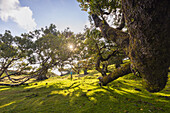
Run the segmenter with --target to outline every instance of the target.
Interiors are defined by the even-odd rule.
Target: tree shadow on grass
[[[139,112],[143,113],[154,112],[152,113],[163,112],[170,112],[168,108],[170,107],[170,100],[159,96],[164,96],[168,94],[166,92],[167,88],[163,92],[151,94],[146,91],[139,85],[135,86],[131,85],[129,81],[125,81],[119,80],[113,82],[107,86],[100,87],[96,82],[88,82],[84,81],[75,81],[68,85],[63,82],[59,82],[54,84],[48,84],[34,85],[34,87],[25,86],[15,87],[11,89],[7,89],[0,92],[0,112],[21,113],[33,113],[37,112],[48,113],[87,113],[124,113],[122,112],[129,113],[135,113]],[[136,87],[142,91],[135,90]],[[2,87],[5,88],[10,88],[8,87]]]

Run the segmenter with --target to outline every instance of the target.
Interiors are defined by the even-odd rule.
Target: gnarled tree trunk
[[[129,56],[131,60],[132,64],[140,73],[143,79],[143,84],[146,89],[151,92],[156,92],[161,90],[165,87],[167,80],[168,72],[168,68],[170,64],[170,31],[169,33],[170,27],[170,11],[169,4],[170,4],[169,0],[123,0],[122,5],[127,24],[130,36],[129,41]]]
[[[37,75],[37,80],[44,80],[49,78],[47,78],[48,68],[43,68],[41,69],[40,69],[38,74]]]
[[[103,35],[109,40],[111,40],[116,43],[119,47],[123,49],[129,57],[134,68],[136,68],[140,73],[143,79],[143,84],[146,89],[151,92],[157,92],[161,90],[165,87],[167,81],[168,75],[168,69],[170,65],[170,31],[169,33],[170,27],[170,20],[169,22],[170,14],[170,8],[169,6],[170,2],[169,0],[165,0],[161,1],[162,0],[122,0],[122,7],[129,33],[129,34],[123,32],[118,29],[111,28],[108,24],[102,21],[97,15],[93,14],[92,16],[95,23],[96,27],[100,27],[101,30]],[[119,76],[116,71],[109,75],[99,79],[105,85],[113,80]],[[126,68],[126,72],[129,72],[130,68]],[[127,74],[125,73],[121,73],[120,77],[121,76],[123,76],[122,74]],[[116,74],[116,77],[113,76],[113,74]]]

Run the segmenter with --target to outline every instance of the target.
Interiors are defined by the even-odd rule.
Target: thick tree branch
[[[106,85],[116,79],[123,76],[128,74],[131,73],[130,64],[131,63],[128,63],[124,65],[125,66],[120,67],[115,70],[113,71],[115,72],[110,73],[108,76],[100,77],[99,78],[101,84],[105,86]]]
[[[109,60],[109,58],[116,55],[118,51],[116,50],[114,51],[110,54],[106,57],[108,58],[104,58],[102,56],[100,60],[103,61],[105,61]]]
[[[9,86],[13,87],[14,86],[18,86],[22,85],[29,80],[37,76],[38,75],[34,75],[34,76],[29,77],[23,81],[17,84],[12,84],[0,83],[0,85]]]
[[[96,66],[96,70],[102,74],[102,76],[107,76],[105,71],[100,68],[101,56],[102,58],[101,54],[97,59],[96,65],[94,66]]]
[[[97,58],[97,61],[95,66],[96,66],[96,70],[99,71],[102,74],[102,76],[107,76],[106,72],[104,70],[100,68],[100,63],[101,63],[101,61],[107,61],[111,56],[115,56],[117,52],[117,50],[112,52],[111,54],[108,55],[107,58],[104,58],[102,57],[102,54],[100,54],[100,51],[98,52],[99,57]],[[99,50],[99,48],[98,49]],[[97,44],[96,44],[97,45]],[[98,46],[97,47],[98,47]]]
[[[113,41],[115,43],[120,47],[123,49],[124,49],[125,52],[128,52],[129,40],[129,34],[117,29],[115,29],[111,27],[104,21],[99,18],[96,14],[92,14],[92,17],[96,26],[96,27],[100,27],[101,31],[103,35],[103,36],[109,40]]]
[[[6,74],[9,80],[13,83],[18,83],[14,81],[13,81],[10,76],[9,76],[7,71],[5,71]]]
[[[6,71],[13,61],[18,60],[17,58],[13,58],[10,62],[9,60],[9,63],[5,66],[2,67],[2,72],[1,70],[0,76],[0,78],[5,71]]]

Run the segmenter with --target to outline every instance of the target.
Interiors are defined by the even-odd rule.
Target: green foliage
[[[104,22],[107,22],[116,26],[119,26],[121,24],[122,14],[121,4],[121,0],[76,0],[80,3],[79,5],[83,12],[84,11],[85,11],[89,13],[89,19],[92,25],[92,20],[90,16],[92,15],[93,14],[95,14],[102,18],[103,21],[104,19]]]
[[[80,7],[81,7],[83,11],[88,11],[90,15],[91,13],[100,14],[104,13],[105,9],[106,11],[107,9],[108,13],[112,11],[113,9],[120,8],[121,6],[121,0],[76,0],[80,3]]]
[[[6,32],[2,35],[1,33],[0,38],[0,77],[2,76],[4,72],[5,72],[15,64],[15,61],[21,59],[25,57],[23,56],[21,51],[20,51],[19,47],[16,43],[16,38],[12,36],[10,31],[4,31]]]
[[[51,24],[49,27],[41,28],[40,30],[36,30],[32,32],[22,34],[21,36],[17,36],[13,37],[10,32],[11,31],[7,31],[2,35],[0,35],[0,52],[1,50],[0,57],[1,62],[0,67],[1,67],[0,72],[1,70],[0,76],[7,70],[11,67],[19,72],[18,74],[25,72],[30,75],[34,75],[43,76],[45,77],[47,73],[49,70],[55,68],[55,67],[62,68],[67,64],[70,64],[73,60],[77,60],[79,57],[79,53],[77,49],[75,48],[80,48],[80,45],[82,41],[82,37],[84,37],[80,34],[76,35],[72,32],[68,28],[61,32],[57,30],[55,25]],[[68,47],[69,43],[70,44],[74,45],[74,50],[70,50]]]
[[[1,35],[0,38],[0,49],[1,53],[0,51],[0,57],[5,59],[8,58],[12,58],[16,56],[17,54],[17,49],[14,45],[13,47],[14,42],[14,38],[11,34],[10,31],[5,31],[4,35]]]

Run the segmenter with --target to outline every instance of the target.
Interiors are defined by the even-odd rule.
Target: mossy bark
[[[158,0],[123,0],[122,5],[128,29],[130,35],[129,42],[129,56],[131,60],[132,64],[140,73],[143,79],[143,84],[146,89],[151,92],[156,92],[161,90],[165,87],[167,80],[168,72],[168,68],[170,64],[170,59],[169,61],[170,55],[170,31],[169,33],[170,27],[170,10],[169,6],[170,2],[169,0],[162,0],[164,1]]]
[[[109,40],[113,41],[114,42],[126,52],[128,52],[129,38],[129,34],[117,29],[111,27],[106,23],[104,22],[106,21],[102,21],[96,14],[92,14],[92,17],[95,23],[96,27],[99,27],[101,30],[103,36]]]
[[[100,77],[99,79],[102,85],[106,85],[112,81],[118,78],[128,74],[131,73],[130,64],[131,63],[126,63],[128,64],[124,64],[123,66],[116,69],[111,73],[107,76],[101,77],[103,78]]]
[[[162,0],[164,1],[158,0],[122,0],[122,7],[125,18],[127,25],[129,34],[123,32],[117,29],[112,28],[98,17],[94,14],[92,15],[93,19],[95,22],[96,27],[100,27],[101,30],[103,35],[109,40],[111,40],[116,43],[119,47],[123,49],[130,59],[132,64],[131,65],[138,70],[141,75],[143,79],[143,84],[146,89],[151,92],[157,92],[163,89],[165,86],[167,82],[168,76],[168,69],[170,65],[170,24],[169,17],[170,19],[170,6],[169,8],[170,1],[168,0]],[[106,77],[100,80],[104,84],[108,83],[114,80],[112,75]],[[118,77],[119,71],[115,70],[115,72],[111,75],[115,74],[116,78]],[[123,76],[121,72],[119,76]]]

